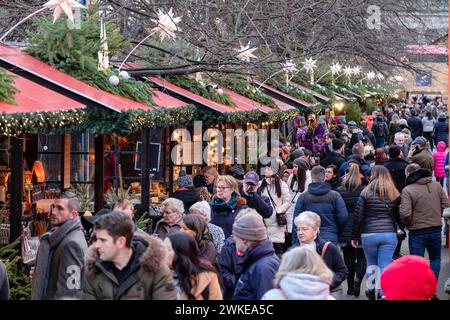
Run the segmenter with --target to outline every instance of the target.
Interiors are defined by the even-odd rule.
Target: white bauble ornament
[[[109,79],[109,83],[113,86],[118,86],[120,82],[120,80],[117,76],[113,75],[114,76],[110,76]]]
[[[220,88],[218,89],[217,90],[217,95],[221,95],[225,92],[222,91],[224,90]]]
[[[119,77],[120,77],[125,80],[128,80],[130,77],[129,73],[126,71],[120,71],[119,73]]]

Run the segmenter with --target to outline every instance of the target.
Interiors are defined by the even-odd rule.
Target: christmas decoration
[[[71,22],[74,22],[74,19],[72,11],[73,8],[77,8],[86,9],[86,7],[80,4],[78,1],[74,0],[51,0],[44,4],[44,8],[54,9],[53,16],[53,23],[54,23],[58,20],[62,13],[65,13]]]
[[[373,71],[369,71],[366,75],[367,80],[371,80],[375,79],[376,76],[374,72]]]
[[[297,72],[298,72],[298,70],[295,63],[294,63],[291,58],[290,60],[288,60],[284,63],[281,64],[283,68],[282,68],[285,73],[288,74],[293,74]]]
[[[350,78],[352,76],[353,72],[353,68],[350,66],[346,66],[343,71],[344,73],[347,77],[348,78]]]
[[[311,72],[317,67],[316,64],[317,61],[312,59],[313,58],[308,58],[307,60],[306,58],[303,64],[303,68],[308,72]]]
[[[105,71],[109,69],[109,54],[107,41],[106,28],[102,18],[100,21],[100,48],[98,52],[98,66],[97,70],[100,71]]]
[[[342,66],[338,63],[336,63],[334,64],[330,67],[332,75],[334,76],[338,74],[342,71]]]
[[[120,81],[118,77],[114,75],[113,75],[111,76],[110,76],[108,80],[111,85],[114,86],[118,86]]]
[[[258,49],[256,48],[250,48],[250,42],[248,42],[247,46],[244,47],[241,43],[240,45],[240,49],[235,50],[238,52],[237,57],[238,58],[243,61],[248,62],[253,58],[255,59],[258,57],[253,54],[253,52]]]
[[[352,74],[356,76],[360,75],[361,71],[361,67],[359,66],[355,66],[352,70]]]
[[[157,15],[157,20],[153,19],[151,20],[158,25],[151,30],[154,32],[158,32],[160,36],[161,40],[163,40],[166,38],[174,40],[176,36],[175,32],[179,30],[177,24],[181,21],[181,17],[175,17],[171,7],[170,10],[165,15],[159,8]]]
[[[18,92],[19,90],[14,87],[14,76],[7,73],[6,73],[5,69],[1,68],[0,69],[0,101],[2,101],[11,104],[15,104],[14,94]]]

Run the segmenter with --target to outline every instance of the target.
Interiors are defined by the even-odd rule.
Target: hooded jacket
[[[174,192],[172,197],[180,200],[184,203],[185,212],[186,214],[189,210],[189,209],[193,204],[202,200],[200,196],[197,192],[196,190],[192,189],[185,188],[181,188]]]
[[[338,153],[334,151],[332,151],[329,155],[320,162],[320,165],[324,167],[325,168],[330,165],[336,165],[337,168],[340,168],[342,164],[346,161],[345,157]]]
[[[448,198],[440,184],[432,180],[431,173],[425,169],[420,169],[407,177],[406,182],[406,186],[403,190],[401,198],[400,217],[404,224],[412,234],[422,231],[433,230],[440,230],[442,225],[442,210],[450,206]]]
[[[238,264],[237,274],[241,274],[235,288],[233,300],[260,300],[265,293],[274,287],[273,282],[276,273],[279,267],[280,261],[273,248],[271,241],[265,240],[254,248],[246,252],[242,264]]]
[[[426,169],[430,171],[430,173],[433,172],[434,166],[434,162],[433,158],[429,153],[427,148],[424,148],[407,159],[412,163],[415,163],[419,165],[422,169]]]
[[[166,251],[162,241],[155,237],[151,236],[133,237],[132,244],[133,254],[128,273],[122,283],[118,281],[114,274],[111,262],[101,261],[94,246],[90,247],[86,256],[86,271],[83,289],[83,299],[92,300],[176,300],[176,294],[175,284],[171,272],[166,263]]]
[[[448,138],[449,130],[448,123],[445,117],[439,117],[437,122],[436,123],[434,129],[434,133],[436,145],[439,141],[444,141],[447,145],[448,143]]]
[[[407,119],[407,123],[408,125],[411,129],[411,136],[413,140],[417,137],[422,135],[422,122],[418,116],[411,116]]]
[[[345,225],[348,217],[348,213],[344,201],[339,193],[331,189],[331,186],[325,182],[314,182],[308,185],[308,191],[300,195],[297,201],[294,212],[294,218],[304,211],[312,211],[318,214],[321,219],[320,233],[322,238],[327,241],[337,242],[339,233],[343,231]],[[297,235],[297,228],[294,224],[292,235],[292,245],[298,245],[299,241]]]
[[[230,237],[226,239],[222,249],[219,254],[218,261],[222,275],[222,279],[225,291],[224,294],[224,300],[232,300],[236,284],[238,277],[237,270],[238,258],[236,254],[237,250],[235,241],[233,237]]]
[[[370,165],[366,160],[355,154],[351,154],[348,158],[348,160],[343,163],[342,164],[339,168],[339,177],[343,177],[345,174],[349,164],[350,159],[351,160],[355,160],[359,162],[363,171],[365,176],[368,177],[370,176],[371,169]]]
[[[446,176],[444,168],[444,164],[446,156],[446,146],[445,142],[441,141],[437,143],[437,151],[433,154],[434,166],[434,173],[435,177],[439,178],[443,178]]]
[[[335,300],[335,298],[330,295],[330,288],[327,282],[318,276],[307,274],[289,273],[282,278],[279,284],[279,288],[272,289],[265,293],[261,300]]]
[[[386,167],[389,171],[396,187],[399,192],[401,193],[405,185],[406,176],[405,172],[405,168],[409,165],[409,162],[401,158],[390,158],[384,163],[384,167]]]

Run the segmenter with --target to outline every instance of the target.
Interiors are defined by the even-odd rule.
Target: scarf
[[[216,197],[215,196],[211,202],[211,205],[215,210],[218,213],[226,216],[236,208],[238,197],[235,193],[233,193],[230,199],[226,202]]]
[[[76,219],[67,221],[58,227],[52,229],[41,237],[38,252],[36,259],[34,274],[32,281],[32,289],[31,300],[42,300],[46,298],[45,296],[49,280],[49,272],[51,267],[52,257],[55,249],[66,236],[73,231],[80,230],[81,228],[81,223],[79,219]]]

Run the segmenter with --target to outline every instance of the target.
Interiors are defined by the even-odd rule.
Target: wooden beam
[[[145,128],[141,130],[142,149],[141,147],[141,209],[141,214],[145,213],[145,212],[149,213],[150,200],[149,196],[150,192],[150,183],[149,172],[150,156],[149,152],[151,139],[150,134],[150,128]]]
[[[10,243],[16,240],[22,233],[21,221],[23,204],[22,203],[23,199],[24,183],[23,152],[23,141],[21,137],[11,137],[11,170],[10,205]]]
[[[102,209],[103,209],[104,205],[104,194],[103,190],[104,180],[104,135],[100,135],[95,138],[95,171],[94,186],[95,212],[97,212]]]
[[[69,134],[63,134],[62,136],[61,147],[61,190],[66,190],[64,189],[70,188],[70,184],[71,162],[71,135]]]

